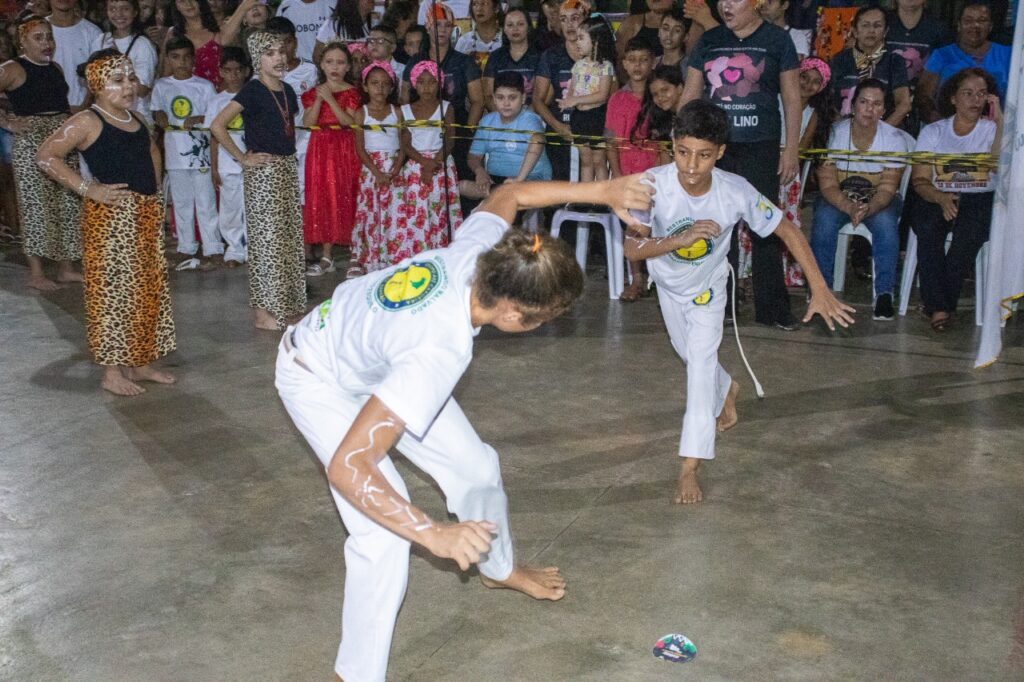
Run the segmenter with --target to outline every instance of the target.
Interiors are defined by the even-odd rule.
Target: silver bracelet
[[[79,185],[76,191],[80,196],[84,197],[92,183],[92,181],[83,179]]]

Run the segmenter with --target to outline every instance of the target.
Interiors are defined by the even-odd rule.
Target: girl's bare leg
[[[578,146],[579,162],[579,182],[590,182],[594,180],[593,150],[586,146]]]
[[[610,175],[607,163],[607,154],[605,150],[601,149],[592,149],[591,152],[592,155],[593,179],[597,181],[602,181],[608,179]]]
[[[47,292],[56,290],[60,288],[58,284],[47,278],[43,266],[42,258],[36,256],[26,255],[30,270],[27,286],[42,291]]]

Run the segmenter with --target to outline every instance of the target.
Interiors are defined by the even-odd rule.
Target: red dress
[[[312,131],[306,154],[306,191],[303,211],[304,235],[306,244],[328,243],[350,245],[355,218],[361,163],[355,149],[353,130],[325,129]],[[338,105],[342,110],[356,110],[362,105],[362,99],[358,88],[353,87],[333,94]],[[322,103],[316,125],[337,125],[338,121],[329,105]],[[312,106],[317,96],[315,88],[302,94],[302,103],[305,108]]]
[[[219,72],[220,63],[221,45],[217,43],[214,39],[212,39],[195,51],[193,74],[211,81],[218,90],[221,82]]]

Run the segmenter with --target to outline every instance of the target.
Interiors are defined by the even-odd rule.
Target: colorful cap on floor
[[[657,658],[670,662],[683,663],[693,660],[697,654],[697,650],[693,642],[683,635],[679,634],[669,634],[664,636],[655,643],[653,650],[653,655]]]

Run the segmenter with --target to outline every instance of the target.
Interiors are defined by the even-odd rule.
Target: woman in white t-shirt
[[[994,193],[993,173],[991,169],[956,163],[930,164],[914,164],[912,174],[913,189],[921,200],[915,203],[912,226],[917,236],[921,294],[925,312],[936,332],[945,331],[951,323],[966,272],[989,235]],[[979,68],[966,68],[950,77],[943,86],[938,99],[939,107],[948,117],[926,126],[921,130],[916,151],[947,154],[999,153],[1003,119],[995,81],[989,73]],[[946,236],[951,230],[953,236],[948,252],[944,249]]]
[[[337,41],[348,43],[352,41],[365,41],[368,37],[373,20],[374,0],[338,0],[330,17],[319,27],[314,45],[313,56],[314,63],[319,63],[320,54],[327,44]]]
[[[863,224],[871,232],[874,269],[874,320],[894,320],[893,300],[899,244],[898,226],[902,202],[898,192],[905,165],[900,159],[853,160],[848,156],[829,156],[819,168],[817,174],[821,194],[815,204],[812,227],[811,244],[816,260],[829,286],[833,286],[833,275],[839,231],[848,222],[854,225]],[[858,152],[891,152],[902,155],[910,151],[906,134],[881,120],[885,109],[886,86],[876,79],[865,79],[858,84],[854,94],[852,116],[833,125],[828,144],[829,149],[847,150],[854,155]]]
[[[277,360],[275,385],[289,414],[325,467],[332,494],[347,530],[341,642],[334,671],[345,680],[384,680],[395,620],[406,590],[410,545],[415,542],[439,558],[454,559],[463,571],[477,563],[485,586],[512,588],[538,599],[557,600],[565,595],[565,583],[556,568],[526,568],[515,563],[510,533],[508,507],[496,451],[480,439],[451,394],[472,359],[474,338],[485,324],[512,334],[531,330],[567,311],[583,291],[583,276],[569,247],[555,238],[508,229],[517,211],[572,201],[609,204],[628,225],[638,225],[626,210],[650,207],[649,189],[634,175],[603,183],[517,183],[499,188],[465,222],[450,247],[422,252],[392,267],[343,282],[333,296],[284,333]],[[394,447],[437,483],[458,523],[432,519],[411,503],[407,488],[387,453]]]
[[[158,57],[155,47],[145,35],[140,18],[140,8],[137,0],[108,0],[106,4],[107,31],[93,41],[89,52],[94,52],[108,48],[115,48],[131,60],[138,80],[137,95],[133,109],[141,114],[147,122],[152,122],[150,107],[150,94],[154,83]]]

